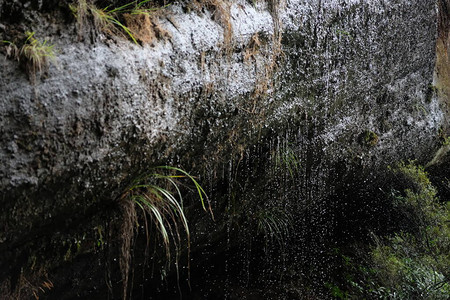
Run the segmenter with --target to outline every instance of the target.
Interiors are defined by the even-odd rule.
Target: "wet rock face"
[[[355,4],[351,2],[341,3],[330,1],[318,1],[313,4],[289,4],[286,16],[285,52],[288,56],[285,76],[281,81],[292,79],[293,84],[282,90],[280,94],[284,94],[288,100],[287,106],[297,103],[301,107],[307,107],[313,117],[324,126],[322,134],[327,144],[338,145],[335,141],[339,139],[345,139],[347,145],[355,141],[355,133],[371,130],[379,136],[377,149],[360,153],[366,156],[379,156],[381,151],[384,160],[398,159],[404,155],[418,157],[422,155],[418,145],[412,146],[414,140],[421,140],[427,145],[433,140],[438,125],[441,121],[442,115],[435,99],[426,96],[432,84],[433,62],[435,47],[436,17],[433,5],[427,1],[412,4],[401,1],[390,1],[382,4],[373,2]],[[300,6],[304,13],[291,13]],[[333,155],[342,150],[332,149]],[[421,10],[420,14],[412,13],[416,9]],[[291,100],[302,99],[297,102]]]
[[[310,177],[320,178],[318,186],[329,179],[328,166],[348,161],[362,168],[369,168],[408,158],[426,159],[434,145],[437,131],[444,119],[436,95],[430,93],[433,76],[437,23],[435,0],[354,1],[350,0],[288,0],[267,6],[264,2],[254,5],[246,1],[231,1],[231,5],[215,6],[195,12],[185,3],[171,5],[167,13],[151,20],[159,38],[150,44],[137,45],[119,36],[112,36],[93,27],[92,20],[78,28],[65,2],[45,1],[0,1],[0,24],[4,40],[16,41],[20,50],[24,37],[16,37],[27,30],[34,31],[36,38],[54,45],[56,60],[43,72],[27,75],[22,64],[7,56],[6,50],[0,51],[0,130],[2,138],[0,153],[1,218],[0,249],[8,253],[1,258],[0,267],[4,266],[28,245],[23,233],[29,231],[39,233],[41,228],[57,222],[67,227],[83,219],[87,211],[102,210],[121,195],[125,186],[138,174],[145,172],[152,165],[182,165],[187,169],[215,168],[269,135],[293,136],[300,142],[296,145],[304,155]],[[7,280],[14,270],[4,267],[0,280]],[[55,233],[46,229],[46,237]]]

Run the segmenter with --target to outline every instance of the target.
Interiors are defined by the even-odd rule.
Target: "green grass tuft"
[[[77,19],[79,31],[82,31],[83,26],[86,21],[86,16],[91,15],[94,21],[95,26],[102,31],[108,34],[118,34],[122,30],[136,45],[138,43],[132,31],[121,21],[124,14],[130,14],[134,15],[141,14],[150,14],[158,10],[168,7],[170,4],[165,5],[161,7],[152,7],[152,0],[136,1],[132,1],[121,6],[115,7],[110,5],[104,8],[99,8],[92,4],[87,3],[86,0],[79,0],[77,5],[69,5],[70,9]]]
[[[26,62],[26,67],[30,74],[35,74],[42,71],[47,68],[50,61],[55,62],[56,56],[54,50],[54,45],[49,44],[46,40],[42,41],[38,40],[35,36],[35,32],[26,32],[27,39],[26,40],[20,51],[20,56],[24,58]]]
[[[281,170],[286,170],[293,179],[298,175],[301,169],[301,165],[300,160],[296,152],[290,143],[284,142],[276,151],[274,155],[275,157],[275,167]]]
[[[291,216],[284,209],[277,207],[273,207],[271,208],[260,209],[256,214],[257,229],[257,233],[263,235],[266,242],[271,241],[277,241],[283,247],[284,242],[289,235],[293,226],[293,220]]]
[[[182,244],[181,232],[183,229],[186,235],[188,254],[188,271],[189,268],[190,232],[187,219],[183,207],[183,197],[180,189],[181,181],[186,178],[190,180],[194,185],[203,208],[206,212],[207,208],[205,203],[206,201],[212,217],[212,210],[206,193],[194,177],[185,171],[179,168],[168,166],[159,166],[152,169],[151,173],[136,180],[121,197],[124,202],[124,223],[122,231],[123,244],[121,266],[124,283],[124,298],[126,298],[129,265],[130,261],[131,241],[134,232],[133,223],[135,228],[139,226],[136,214],[136,207],[141,211],[144,220],[147,239],[149,243],[149,228],[151,224],[155,226],[164,246],[167,266],[171,264],[171,244],[175,249],[175,265],[178,273],[178,263]]]

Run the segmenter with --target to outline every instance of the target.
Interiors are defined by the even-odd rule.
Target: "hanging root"
[[[123,221],[121,231],[121,240],[122,238],[121,253],[120,260],[119,261],[123,284],[123,300],[127,299],[127,292],[129,275],[131,259],[131,244],[134,234],[134,225],[137,221],[137,217],[135,208],[134,203],[129,197],[121,197],[121,203],[123,214]]]

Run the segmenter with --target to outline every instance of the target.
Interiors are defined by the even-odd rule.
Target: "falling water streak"
[[[229,299],[231,290],[230,287],[230,271],[229,273],[230,266],[229,257],[231,246],[231,235],[233,212],[235,203],[232,202],[236,201],[233,199],[233,188],[234,184],[233,169],[233,157],[230,157],[227,170],[228,170],[226,178],[228,178],[228,189],[227,193],[228,197],[228,203],[227,208],[228,214],[226,224],[226,236],[225,259],[225,292],[224,299]]]

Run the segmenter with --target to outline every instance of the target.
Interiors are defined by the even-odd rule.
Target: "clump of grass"
[[[134,1],[135,3],[134,8],[129,11],[129,13],[134,14],[152,14],[156,11],[166,8],[170,6],[170,4],[167,4],[157,7],[147,3],[151,2],[155,2],[151,0],[146,0],[144,1]]]
[[[2,43],[7,46],[5,48],[6,52],[5,54],[7,58],[10,58],[18,60],[19,59],[20,51],[16,44],[13,42],[5,40],[3,40]]]
[[[128,12],[128,8],[135,2],[132,2],[116,8],[110,8],[109,6],[102,9],[96,7],[92,5],[89,6],[89,9],[93,17],[96,27],[105,32],[109,34],[118,34],[117,28],[122,29],[133,41],[133,42],[137,44],[137,42],[134,36],[127,26],[126,26],[120,21],[118,16],[120,13],[124,13]]]
[[[94,5],[89,3],[85,0],[79,0],[77,5],[71,5],[70,8],[76,17],[77,19],[79,33],[81,33],[88,15],[92,15],[95,27],[106,33],[106,34],[117,35],[123,32],[135,43],[138,44],[136,37],[132,30],[122,22],[124,15],[149,15],[168,6],[169,4],[159,7],[155,7],[151,6],[152,0],[132,1],[121,6],[113,7],[110,5],[104,8],[99,8]]]
[[[286,210],[279,207],[272,207],[270,208],[264,208],[259,210],[256,214],[257,229],[257,233],[263,235],[266,242],[273,241],[277,241],[282,247],[287,236],[288,237],[293,226],[293,221],[291,216]]]
[[[194,177],[185,171],[179,168],[168,166],[154,167],[153,172],[135,181],[131,187],[122,195],[122,204],[125,216],[122,231],[122,257],[120,262],[123,280],[123,297],[126,299],[130,258],[131,241],[134,234],[134,228],[139,226],[138,221],[136,208],[141,212],[144,220],[147,239],[148,243],[150,239],[149,234],[149,223],[155,226],[164,246],[168,266],[171,262],[171,243],[175,249],[175,265],[178,275],[178,261],[181,249],[181,231],[185,232],[187,241],[188,255],[189,256],[190,238],[190,233],[187,219],[184,213],[183,206],[183,198],[180,190],[181,180],[185,178],[189,179],[194,185],[203,209],[210,212],[212,217],[213,216],[210,204],[206,193]],[[188,256],[188,269],[189,267],[189,258]]]
[[[26,31],[25,34],[25,40],[21,42],[22,46],[20,48],[16,43],[9,41],[0,41],[5,45],[6,57],[16,60],[23,66],[31,81],[35,82],[37,73],[45,72],[48,69],[50,62],[56,63],[56,56],[54,48],[54,45],[50,44],[47,40],[41,40],[35,37],[35,32]]]
[[[78,38],[81,39],[82,34],[84,26],[86,22],[90,6],[87,2],[86,0],[78,0],[76,4],[69,4],[69,7],[73,14],[76,18],[77,20],[77,24]]]
[[[35,36],[35,32],[26,32],[27,38],[25,42],[20,51],[20,56],[24,58],[25,60],[27,71],[31,74],[36,74],[36,72],[41,72],[47,68],[50,61],[55,61],[56,56],[54,50],[54,45],[49,44],[46,40],[42,41],[38,40]]]
[[[300,170],[301,164],[296,151],[292,148],[290,143],[284,142],[275,153],[275,167],[281,170],[286,170],[292,178],[293,180],[298,174]]]

